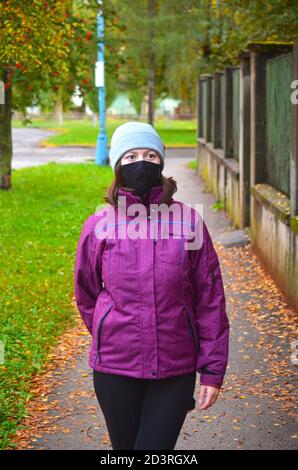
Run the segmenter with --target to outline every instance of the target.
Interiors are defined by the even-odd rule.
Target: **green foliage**
[[[11,87],[13,83],[17,90],[13,95],[13,109],[23,109],[36,99],[35,92],[41,87],[46,87],[48,81],[57,86],[62,77],[69,73],[68,59],[70,45],[67,41],[71,38],[73,33],[71,24],[68,20],[69,12],[72,4],[72,0],[26,0],[21,2],[14,0],[5,0],[0,3],[1,28],[0,33],[0,67],[9,70],[9,75],[5,87]]]
[[[294,0],[268,0],[264,3],[257,0],[221,0],[220,2],[212,1],[206,3],[206,15],[207,19],[206,30],[206,41],[205,46],[200,50],[203,58],[203,72],[212,72],[217,68],[222,68],[227,65],[237,65],[239,62],[238,54],[246,49],[247,44],[251,42],[281,42],[294,41],[298,36],[297,30],[298,24],[298,17],[297,2]]]
[[[149,56],[153,53],[154,83],[155,98],[162,98],[169,95],[182,99],[181,111],[194,112],[196,91],[195,87],[197,76],[201,73],[214,71],[228,65],[239,64],[238,52],[245,50],[248,42],[293,41],[297,36],[298,19],[297,2],[293,0],[269,0],[265,3],[254,0],[205,0],[201,2],[194,0],[155,0],[155,15],[150,15],[147,0],[135,0],[129,3],[118,0],[103,1],[103,9],[105,26],[104,37],[106,91],[106,103],[108,107],[121,89],[127,91],[133,104],[139,112],[148,87]],[[16,90],[13,97],[13,108],[25,110],[25,106],[40,103],[47,111],[60,99],[65,109],[70,107],[70,98],[77,84],[85,101],[93,111],[98,111],[98,90],[94,85],[94,64],[97,58],[98,40],[97,33],[98,0],[25,0],[21,2],[14,0],[3,0],[0,4],[1,29],[0,34],[1,47],[0,54],[0,65],[8,67]]]
[[[154,87],[155,97],[162,98],[169,95],[180,97],[188,112],[193,110],[195,99],[195,84],[197,72],[197,40],[198,32],[201,28],[200,16],[202,11],[197,2],[186,0],[177,1],[159,0],[150,3],[155,3],[155,12],[152,16],[148,8],[149,2],[142,0],[136,0],[132,2],[124,2],[120,0],[110,0],[117,10],[122,25],[123,33],[118,44],[118,51],[123,60],[119,63],[119,74],[120,86],[127,91],[132,102],[139,111],[141,103],[147,93],[150,63],[148,58],[152,58],[152,67],[154,71]],[[113,38],[113,33],[107,30],[107,35]]]
[[[38,0],[12,1],[5,0],[0,3],[1,28],[0,33],[0,67],[10,70],[6,87],[14,86],[13,109],[22,111],[25,115],[27,106],[40,104],[43,110],[53,110],[56,103],[62,103],[66,111],[71,105],[70,99],[77,84],[85,101],[96,112],[98,108],[98,91],[94,83],[94,65],[97,53],[97,22],[98,2],[94,0]],[[108,49],[107,53],[106,72],[109,76],[106,91],[106,100],[108,106],[117,92],[116,80],[113,65],[117,60],[117,54]],[[106,25],[109,26],[109,16],[105,17]],[[108,60],[111,54],[112,61]]]

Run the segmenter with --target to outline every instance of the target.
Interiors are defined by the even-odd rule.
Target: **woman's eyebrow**
[[[135,150],[132,150],[128,151],[125,155],[125,156],[130,154],[133,153],[135,154],[136,152]],[[146,151],[145,154],[149,153],[153,153],[157,154],[156,153],[154,150],[150,150],[150,149]]]

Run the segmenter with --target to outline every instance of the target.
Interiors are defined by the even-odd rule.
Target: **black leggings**
[[[183,375],[160,379],[140,379],[126,376],[103,373],[93,370],[93,377],[95,393],[105,419],[113,450],[135,450],[140,449],[163,450],[173,450],[188,411],[195,408],[196,402],[193,396],[196,382],[196,371]]]

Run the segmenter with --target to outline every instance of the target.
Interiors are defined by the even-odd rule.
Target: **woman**
[[[195,407],[194,392],[197,372],[200,373],[199,409],[203,410],[215,403],[222,385],[228,360],[229,323],[226,313],[225,297],[219,261],[206,226],[196,210],[171,197],[177,189],[175,181],[162,175],[166,148],[152,125],[138,122],[127,122],[116,129],[112,137],[109,156],[115,177],[105,199],[108,204],[85,221],[77,248],[75,268],[75,299],[84,323],[92,336],[88,365],[92,368],[96,396],[105,418],[113,449],[153,449],[174,449],[187,412]]]

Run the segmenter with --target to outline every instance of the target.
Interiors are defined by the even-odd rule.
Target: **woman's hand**
[[[199,398],[199,410],[204,410],[208,408],[214,404],[219,394],[220,390],[219,388],[209,385],[200,385]]]

